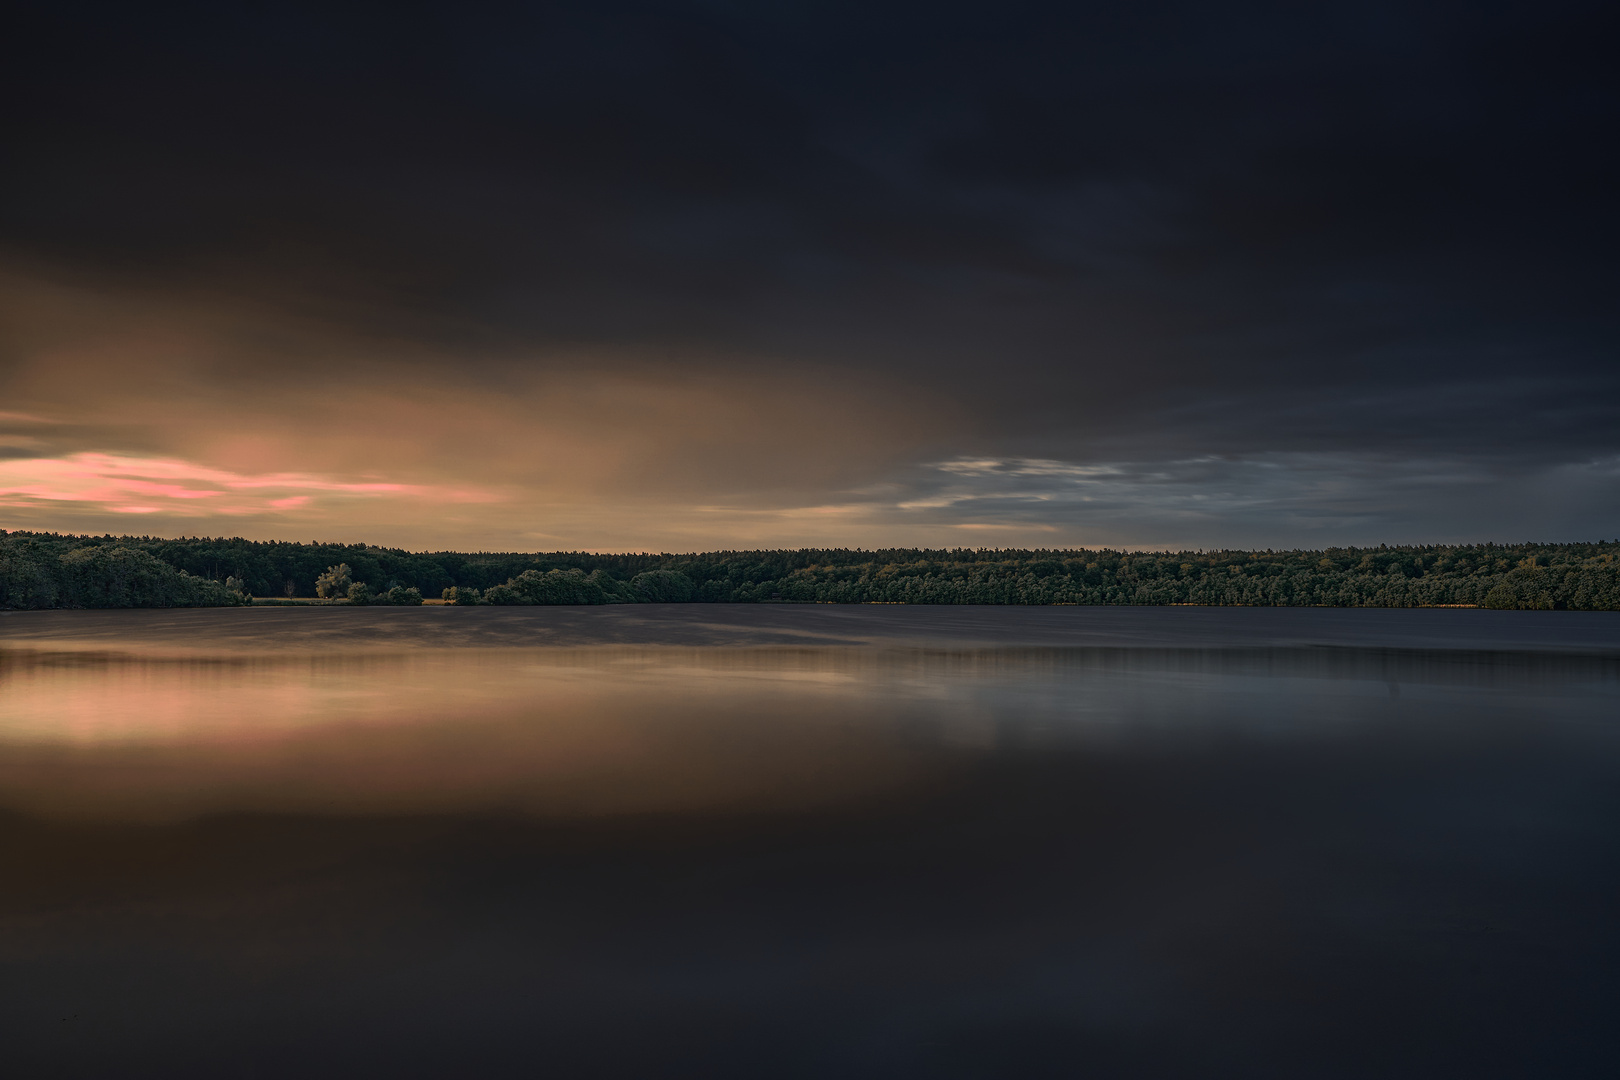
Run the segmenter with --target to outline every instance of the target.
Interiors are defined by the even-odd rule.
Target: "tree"
[[[678,571],[664,570],[654,570],[637,574],[630,583],[648,602],[661,603],[682,603],[691,601],[695,591],[695,585],[687,575]]]
[[[579,569],[555,570],[544,573],[532,569],[525,571],[502,586],[495,586],[485,592],[484,602],[494,604],[544,605],[567,604],[599,604],[607,601],[602,587],[590,580]]]
[[[341,563],[335,566],[329,566],[326,572],[316,577],[316,595],[322,598],[338,598],[348,594],[352,581],[351,570],[347,563]]]
[[[414,587],[408,587],[396,585],[373,598],[372,602],[379,604],[406,605],[421,605],[423,601],[420,591]]]

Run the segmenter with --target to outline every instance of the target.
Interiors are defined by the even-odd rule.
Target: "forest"
[[[428,596],[457,604],[810,603],[1018,604],[1406,607],[1453,605],[1508,609],[1620,610],[1620,542],[1439,545],[1276,551],[1191,551],[944,549],[822,549],[723,551],[692,554],[495,553],[417,552],[355,544],[0,532],[0,609],[215,606],[322,596],[338,602],[413,604]]]

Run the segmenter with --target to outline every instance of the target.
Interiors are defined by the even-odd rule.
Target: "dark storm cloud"
[[[203,310],[253,310],[210,340],[243,359],[231,378],[253,393],[269,375],[454,383],[473,395],[530,394],[531,380],[598,370],[664,385],[690,378],[736,388],[726,409],[847,415],[859,399],[875,412],[858,420],[794,421],[797,441],[729,443],[691,456],[672,427],[669,459],[712,470],[719,454],[774,462],[839,453],[853,425],[893,423],[905,435],[866,440],[866,457],[776,489],[757,476],[682,497],[765,507],[868,506],[892,529],[962,475],[936,465],[959,460],[1040,461],[1107,470],[1120,511],[1025,515],[1015,468],[972,477],[974,499],[1005,494],[999,520],[1152,543],[1236,534],[1298,539],[1348,527],[1395,539],[1452,534],[1458,520],[1483,533],[1614,532],[1613,462],[1620,451],[1615,292],[1617,83],[1608,51],[1617,23],[1608,5],[906,5],[697,3],[261,9],[36,6],[6,47],[6,166],[0,184],[0,254],[23,276],[121,295],[137,289]],[[1208,488],[1207,461],[1262,463],[1289,476],[1204,518],[1185,518],[1156,475]],[[1529,513],[1512,483],[1587,476],[1552,517]],[[1412,474],[1472,477],[1468,505],[1398,495]],[[409,368],[377,358],[350,374],[316,341],[369,343],[370,356],[408,342]]]

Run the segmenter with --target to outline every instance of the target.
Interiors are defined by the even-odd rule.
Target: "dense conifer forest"
[[[1460,605],[1515,609],[1620,610],[1620,542],[1389,547],[1280,551],[1143,552],[1116,550],[820,549],[733,551],[681,554],[495,553],[416,552],[350,544],[0,532],[0,609],[209,606],[317,596],[317,579],[327,579],[322,594],[342,602],[419,603],[424,596],[465,604],[579,604],[631,602],[1198,605],[1397,607]]]

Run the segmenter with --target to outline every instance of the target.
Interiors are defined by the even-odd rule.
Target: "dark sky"
[[[1618,10],[1611,4],[549,4],[246,8],[27,4],[0,44],[5,137],[0,150],[0,527],[362,539],[413,546],[624,549],[819,544],[1255,546],[1613,537],[1620,531]]]

